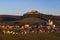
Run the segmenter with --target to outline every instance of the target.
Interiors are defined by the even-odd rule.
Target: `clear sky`
[[[25,12],[33,10],[36,10],[42,13],[47,14],[60,15],[60,0],[0,0],[0,15],[23,15]]]

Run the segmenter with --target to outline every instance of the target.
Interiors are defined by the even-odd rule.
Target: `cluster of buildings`
[[[52,20],[48,20],[48,25],[45,26],[41,25],[31,25],[31,26],[28,24],[26,24],[22,26],[17,25],[13,26],[7,25],[3,26],[5,25],[0,25],[0,28],[2,28],[2,31],[5,35],[5,33],[12,34],[25,34],[30,33],[34,33],[47,32],[53,32],[57,30],[56,28],[56,24],[55,26]]]

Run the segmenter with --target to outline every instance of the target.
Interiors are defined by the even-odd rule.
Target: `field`
[[[37,33],[25,34],[0,34],[0,40],[60,40],[60,33],[58,32],[55,32],[51,33]]]

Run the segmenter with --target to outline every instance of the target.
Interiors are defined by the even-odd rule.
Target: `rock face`
[[[33,10],[31,11],[24,14],[39,14],[39,12],[35,10]]]
[[[54,24],[60,26],[60,16],[48,15],[44,14],[34,10],[33,10],[29,12],[27,12],[22,16],[17,16],[5,15],[0,15],[0,23],[4,22],[8,22],[9,24],[9,22],[13,23],[18,22],[25,23],[28,19],[28,22],[33,21],[35,21],[41,23],[47,22],[49,19],[53,21]],[[29,21],[29,19],[30,19],[30,20]],[[31,20],[32,19],[34,20]]]

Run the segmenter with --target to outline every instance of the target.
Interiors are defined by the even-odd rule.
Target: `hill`
[[[43,23],[48,22],[49,19],[52,20],[55,25],[60,26],[60,16],[50,15],[44,14],[34,10],[30,11],[32,12],[26,12],[23,16],[19,16],[7,15],[0,15],[0,23],[5,22],[10,24],[11,23],[12,24],[13,22],[13,24],[17,22],[21,23],[32,23],[34,20],[35,23],[39,22],[37,23]],[[32,19],[33,19],[33,20],[32,21]],[[29,22],[27,22],[27,21],[28,21]]]

